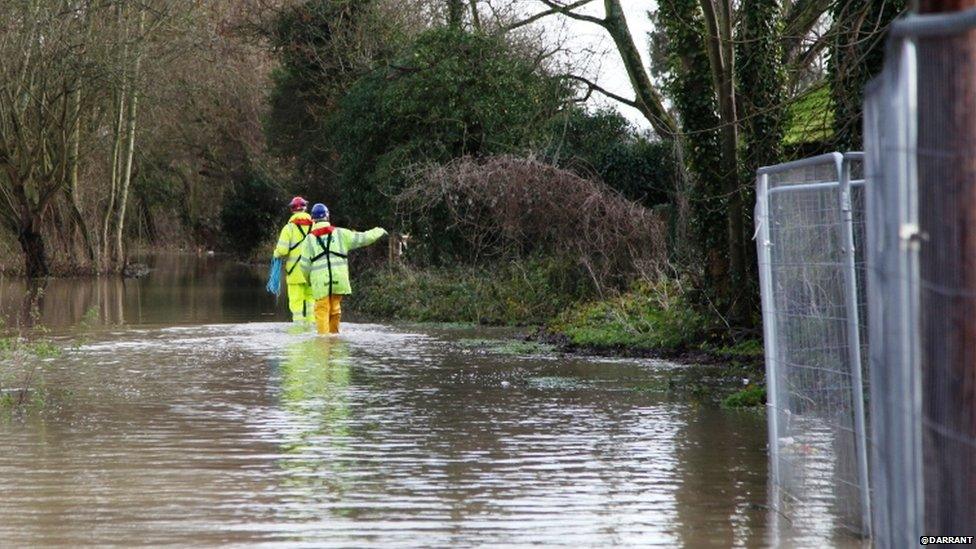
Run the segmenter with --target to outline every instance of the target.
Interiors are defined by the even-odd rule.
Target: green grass
[[[718,346],[706,345],[703,349],[711,353],[738,359],[751,359],[755,360],[762,359],[764,355],[764,349],[762,340],[757,338],[746,339],[729,345]]]
[[[458,345],[465,348],[482,350],[496,354],[513,355],[549,354],[557,351],[555,346],[532,341],[510,340],[468,339],[463,339],[458,341]]]
[[[754,362],[762,357],[762,342],[756,338],[734,341],[722,336],[728,333],[714,315],[704,313],[690,296],[690,285],[681,280],[664,278],[654,283],[640,283],[629,292],[594,301],[592,289],[585,284],[572,266],[552,259],[502,263],[495,269],[462,266],[438,269],[418,269],[407,266],[392,268],[382,267],[357,273],[353,295],[347,301],[348,310],[369,318],[415,322],[448,328],[470,328],[476,325],[545,326],[548,332],[564,336],[575,345],[600,349],[629,349],[668,352],[699,351],[737,361]],[[523,354],[535,352],[520,341],[504,352]]]
[[[757,385],[753,385],[730,395],[723,399],[722,404],[725,407],[732,408],[755,407],[764,405],[766,401],[766,390],[764,386]]]
[[[0,321],[0,329],[5,335],[0,336],[0,410],[9,415],[16,410],[41,408],[47,404],[47,400],[52,391],[44,385],[43,374],[43,362],[62,356],[66,344],[51,339],[47,328],[37,323],[33,329],[22,334],[6,328]],[[85,314],[79,325],[82,333],[88,331],[98,319],[98,308],[90,308]],[[35,305],[31,313],[36,323],[41,316]],[[84,339],[80,339],[67,345],[81,345]],[[57,389],[58,394],[67,394],[68,391]]]
[[[657,283],[641,285],[632,291],[610,299],[592,302],[566,310],[548,325],[551,331],[567,336],[572,343],[583,346],[598,347],[624,347],[660,350],[677,350],[695,347],[703,343],[711,327],[711,321],[693,307],[679,281],[665,279]]]
[[[47,359],[56,358],[62,354],[62,348],[42,335],[31,339],[18,336],[0,337],[0,410],[10,410],[26,407],[41,407],[44,403],[45,394],[40,385],[37,374],[39,366],[38,362]]]
[[[553,260],[538,260],[523,262],[501,262],[493,269],[460,266],[449,268],[420,270],[406,266],[379,269],[363,273],[354,280],[354,294],[348,299],[349,309],[369,317],[420,322],[455,323],[476,323],[486,325],[541,325],[581,298],[582,289],[572,279],[569,266]]]

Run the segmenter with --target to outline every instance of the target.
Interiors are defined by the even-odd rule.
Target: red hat
[[[303,197],[297,196],[291,200],[289,204],[291,211],[295,212],[303,210],[307,207],[307,202]]]

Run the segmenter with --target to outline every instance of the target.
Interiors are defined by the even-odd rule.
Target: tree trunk
[[[96,260],[95,248],[87,225],[81,212],[80,201],[78,194],[78,170],[80,146],[81,120],[81,110],[80,106],[81,94],[80,89],[76,89],[73,93],[73,111],[74,121],[71,138],[71,151],[69,181],[68,193],[70,214],[77,231],[81,234],[88,258],[93,267]]]
[[[976,145],[976,32],[971,30],[959,34],[919,41],[918,85],[918,119],[917,155],[919,228],[927,238],[921,242],[919,255],[920,285],[920,323],[923,445],[922,458],[924,472],[925,532],[962,532],[970,535],[976,522],[976,450],[971,442],[976,439],[976,253],[976,157],[971,153]],[[922,0],[919,12],[948,12],[976,6],[976,0]]]
[[[480,15],[478,9],[478,0],[469,0],[470,7],[471,19],[473,28],[478,31],[482,31],[483,29],[481,20]]]
[[[463,0],[447,0],[447,21],[449,26],[457,28],[461,28],[464,22],[464,16],[465,8]]]
[[[604,0],[606,16],[602,24],[614,41],[636,96],[638,108],[661,139],[678,139],[678,124],[664,106],[662,97],[652,82],[629,29],[620,0]]]
[[[681,261],[691,256],[689,221],[691,217],[690,208],[691,177],[688,171],[684,150],[685,144],[678,140],[671,140],[669,143],[676,168],[676,172],[671,191],[671,202],[674,209],[672,226],[673,230],[670,244],[670,253]]]
[[[726,279],[721,282],[720,292],[729,302],[729,317],[735,323],[741,325],[747,322],[749,317],[748,302],[741,293],[748,288],[745,261],[746,247],[743,223],[743,205],[738,177],[739,157],[738,117],[736,104],[734,56],[732,52],[731,9],[725,0],[701,0],[707,32],[707,45],[721,124],[720,136],[721,142],[721,174],[728,199],[726,210],[726,223],[728,246],[728,271]]]
[[[71,94],[72,110],[72,129],[70,137],[70,145],[68,193],[70,214],[77,231],[80,233],[91,268],[96,269],[96,251],[91,232],[82,213],[78,186],[82,112],[81,106],[82,92],[82,83],[80,79],[74,82],[74,89]],[[83,48],[87,50],[92,35],[91,14],[90,5],[84,15],[85,37]]]
[[[109,238],[112,218],[115,211],[116,197],[120,175],[119,162],[122,147],[125,107],[125,86],[119,93],[119,99],[117,105],[117,112],[111,157],[111,166],[109,194],[108,203],[105,210],[102,224],[101,247],[101,267],[106,270],[109,266],[111,259],[111,250]]]
[[[126,261],[123,240],[127,202],[132,176],[132,168],[134,152],[136,127],[136,118],[138,99],[138,93],[135,86],[139,68],[139,59],[138,55],[135,64],[135,75],[130,85],[132,92],[129,100],[126,125],[127,137],[125,161],[122,176],[122,181],[119,189],[115,222],[115,257],[116,265],[119,270],[123,269]]]
[[[136,130],[136,119],[138,103],[138,85],[142,55],[141,50],[137,50],[135,54],[132,71],[128,86],[130,93],[127,107],[126,120],[126,131],[127,143],[121,182],[118,195],[115,222],[115,256],[116,268],[120,271],[124,269],[126,261],[123,239],[125,224],[125,219],[129,190],[131,182]],[[145,26],[145,11],[140,9],[138,28],[138,36],[141,37]]]
[[[124,120],[126,109],[125,103],[127,92],[127,83],[124,76],[117,92],[117,101],[115,107],[113,143],[111,157],[109,196],[102,221],[102,229],[100,245],[101,251],[100,266],[102,271],[110,269],[112,261],[111,256],[112,248],[110,238],[111,223],[116,210],[116,197],[121,174],[120,160],[124,135]],[[122,41],[120,64],[124,67],[128,57],[128,33],[122,33],[123,21],[123,6],[120,2],[116,7],[116,23],[119,27]]]
[[[46,256],[44,240],[38,228],[37,220],[31,219],[19,226],[18,233],[18,240],[24,253],[25,263],[25,274],[30,278],[36,278],[45,277],[50,274]]]

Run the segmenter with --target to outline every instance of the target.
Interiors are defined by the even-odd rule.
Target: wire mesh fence
[[[865,96],[865,153],[831,154],[759,170],[756,214],[766,351],[773,505],[794,524],[812,518],[866,535],[879,547],[914,547],[923,535],[976,536],[976,29],[976,9],[951,16],[910,16],[893,24],[883,71],[870,85]]]
[[[804,530],[831,523],[863,535],[870,531],[864,396],[861,363],[864,328],[860,320],[866,302],[859,297],[857,281],[865,276],[863,258],[854,254],[865,235],[863,210],[864,188],[860,155],[835,153],[759,170],[756,214],[766,349],[773,503],[777,511]]]
[[[872,453],[876,542],[881,547],[914,546],[922,535],[973,536],[976,532],[976,260],[976,33],[976,10],[959,14],[911,16],[893,25],[884,67],[867,91],[865,105],[865,144],[867,155],[868,201],[868,286],[870,290],[872,390],[871,396],[875,449]]]
[[[867,290],[869,295],[871,388],[870,411],[873,432],[871,458],[875,540],[880,547],[905,547],[915,545],[922,530],[921,467],[917,369],[918,333],[911,319],[917,318],[918,299],[913,298],[912,280],[917,277],[917,246],[909,240],[917,224],[914,189],[915,160],[909,152],[915,133],[914,104],[915,70],[914,49],[909,43],[890,43],[884,71],[867,89],[865,107],[865,137],[867,192]]]

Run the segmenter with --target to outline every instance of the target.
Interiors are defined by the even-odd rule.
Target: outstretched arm
[[[380,238],[387,235],[387,231],[379,226],[364,232],[359,232],[347,229],[341,229],[341,236],[346,249],[351,250],[367,246],[372,244]]]

